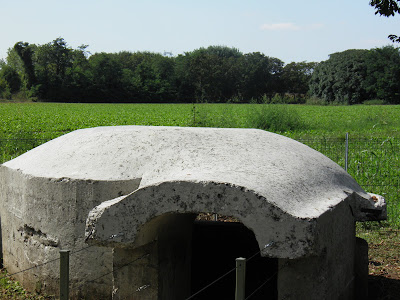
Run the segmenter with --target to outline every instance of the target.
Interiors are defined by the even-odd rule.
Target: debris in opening
[[[218,214],[212,213],[199,213],[197,217],[196,216],[196,221],[212,221],[227,222],[231,222],[240,223],[239,219],[236,218],[231,216],[226,216]]]

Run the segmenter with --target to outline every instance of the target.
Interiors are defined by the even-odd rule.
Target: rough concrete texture
[[[248,189],[264,197],[270,202],[289,214],[301,218],[314,218],[344,199],[349,194],[355,192],[367,199],[369,198],[353,179],[339,166],[320,153],[302,144],[288,138],[264,131],[251,129],[229,129],[133,126],[121,126],[119,127],[102,127],[78,130],[42,145],[15,159],[4,164],[8,168],[20,171],[28,175],[47,178],[112,181],[129,180],[140,180],[140,188],[169,181],[208,182],[227,183]],[[376,204],[372,201],[362,201],[367,208],[374,209]]]
[[[133,189],[137,188],[138,184],[130,181],[113,182],[37,177],[25,174],[20,170],[14,170],[1,166],[0,173],[1,224],[3,244],[3,262],[9,273],[13,273],[36,266],[59,257],[59,249],[68,249],[72,252],[87,247],[84,241],[85,221],[90,210],[104,200],[128,193]],[[112,249],[102,248],[94,246],[87,250],[71,255],[70,264],[70,272],[71,288],[71,297],[78,296],[82,293],[86,295],[84,299],[103,299],[104,294],[111,295],[112,283],[112,274],[91,282],[95,275],[108,273],[112,268]],[[49,293],[58,293],[59,263],[56,261],[14,276],[29,290],[44,290]]]
[[[384,219],[386,215],[384,199],[368,194],[339,166],[321,154],[298,142],[269,132],[251,129],[233,129],[122,126],[93,128],[75,131],[44,144],[2,165],[0,169],[0,188],[4,264],[11,273],[58,257],[58,249],[78,250],[84,247],[86,218],[86,240],[116,248],[113,255],[110,248],[91,247],[89,254],[82,254],[71,260],[71,286],[78,286],[122,263],[124,258],[135,257],[141,253],[139,249],[157,249],[157,253],[172,253],[168,258],[157,255],[154,267],[158,270],[150,279],[149,296],[140,299],[155,299],[152,294],[156,285],[158,293],[177,283],[165,277],[177,264],[182,266],[175,270],[173,278],[184,278],[190,258],[190,247],[185,248],[186,258],[176,257],[173,263],[166,263],[176,248],[183,245],[191,235],[182,228],[190,228],[193,217],[200,212],[211,212],[235,217],[254,232],[263,256],[294,260],[315,257],[321,260],[321,252],[331,241],[321,235],[329,226],[321,221],[339,206],[346,212],[341,228],[353,223],[345,234],[347,247],[355,248],[349,236],[354,237],[354,220]],[[96,298],[96,293],[109,296],[114,288],[114,299],[124,298],[123,282],[130,279],[116,271],[114,277],[110,275],[74,291],[73,297],[85,296]],[[47,266],[20,274],[18,279],[32,288],[39,287],[56,290],[58,268]],[[173,291],[165,291],[165,295],[175,295]],[[129,248],[136,248],[135,252],[129,253]],[[172,246],[165,242],[174,239]],[[263,247],[273,241],[273,246]],[[171,229],[177,232],[171,237]],[[319,272],[315,264],[313,272]],[[179,228],[174,225],[179,219]],[[343,216],[334,214],[340,220]],[[332,249],[333,256],[338,254]]]
[[[342,202],[335,207],[320,216],[316,222],[316,244],[319,248],[314,255],[297,259],[279,259],[278,290],[279,299],[298,299],[317,300],[354,299],[355,268],[354,268],[356,252],[354,218],[350,207],[346,202]]]

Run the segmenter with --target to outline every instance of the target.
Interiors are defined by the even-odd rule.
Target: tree
[[[5,64],[16,70],[20,77],[22,78],[24,75],[24,65],[22,60],[15,49],[13,47],[8,49]]]
[[[22,60],[25,74],[27,79],[27,88],[29,89],[36,83],[36,79],[35,72],[33,64],[33,57],[35,45],[31,45],[28,43],[19,42],[14,45],[14,49]]]
[[[119,62],[122,69],[122,85],[126,95],[123,101],[138,102],[167,102],[176,101],[176,91],[174,83],[175,71],[175,59],[170,57],[165,57],[158,53],[144,52],[136,52],[134,53],[125,51],[117,54],[116,58]]]
[[[370,5],[374,7],[376,9],[375,14],[379,14],[382,16],[388,17],[395,16],[396,12],[400,14],[400,0],[370,0]],[[399,36],[392,34],[388,36],[393,42],[400,42],[400,36]]]
[[[241,68],[242,77],[240,91],[244,99],[248,99],[249,102],[251,98],[252,99],[260,99],[264,94],[268,92],[267,88],[267,84],[271,79],[272,75],[271,70],[272,68],[270,58],[259,52],[254,52],[245,54],[241,60],[242,70]]]
[[[89,84],[87,77],[87,71],[89,67],[88,59],[89,53],[86,49],[88,45],[82,45],[75,49],[70,48],[64,39],[60,37],[46,44],[33,46],[32,62],[35,76],[35,84],[32,89],[37,97],[42,100],[59,101],[73,101],[77,99],[83,100]],[[14,59],[14,64],[17,64]]]
[[[222,46],[211,46],[207,48],[201,48],[187,53],[179,59],[183,64],[186,72],[180,74],[186,77],[181,81],[192,86],[194,90],[194,96],[197,101],[202,101],[223,102],[230,99],[236,95],[240,79],[238,60],[243,54],[238,49]]]
[[[10,99],[11,97],[11,90],[9,84],[3,75],[4,69],[8,67],[7,66],[4,61],[5,60],[0,59],[0,99]]]
[[[372,49],[366,59],[367,75],[364,85],[367,92],[371,94],[372,97],[383,100],[390,103],[396,104],[400,104],[400,49],[392,46],[388,46],[380,48]]]
[[[293,94],[300,94],[305,95],[308,91],[309,87],[309,83],[312,76],[314,70],[318,63],[312,62],[308,62],[302,61],[304,62],[293,62],[288,64],[284,66],[281,78],[285,88],[285,92]]]
[[[8,88],[9,88],[11,93],[14,93],[20,90],[21,84],[21,79],[16,70],[6,64],[5,64],[1,67],[0,72],[0,78],[2,78],[7,84]]]
[[[259,99],[266,94],[270,96],[283,90],[281,84],[281,79],[280,77],[282,73],[284,63],[279,59],[267,56],[259,52],[252,52],[244,55],[241,59],[241,73],[242,75],[240,87],[240,93],[244,99],[250,100],[253,99]]]
[[[317,65],[310,80],[310,93],[313,95],[321,98],[328,102],[334,102],[349,104],[355,104],[363,102],[365,100],[370,99],[370,96],[364,87],[364,83],[367,73],[366,59],[370,50],[347,50],[342,52],[331,54],[329,59]]]

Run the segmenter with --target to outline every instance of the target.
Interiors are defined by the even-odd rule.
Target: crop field
[[[250,119],[255,111],[259,111],[266,107],[270,110],[285,110],[289,113],[296,113],[301,121],[300,127],[285,133],[289,135],[308,135],[312,136],[333,135],[342,136],[346,131],[354,135],[382,137],[392,136],[400,136],[400,106],[321,106],[237,104],[98,104],[68,104],[46,103],[0,103],[0,136],[17,133],[25,134],[31,132],[39,133],[66,132],[81,128],[100,126],[127,125],[184,126],[191,126],[248,127],[252,125]]]

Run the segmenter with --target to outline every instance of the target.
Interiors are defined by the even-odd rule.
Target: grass
[[[29,293],[22,287],[18,281],[16,281],[11,277],[7,276],[7,272],[4,268],[0,272],[0,298],[3,300],[46,300],[55,299],[55,297],[41,295],[34,293]]]
[[[303,126],[299,129],[291,129],[287,134],[300,134],[304,136],[339,135],[349,132],[354,135],[383,136],[400,136],[400,106],[387,105],[383,106],[330,106],[280,105],[238,104],[187,104],[78,104],[44,103],[0,103],[0,135],[12,134],[16,132],[66,132],[85,127],[124,125],[185,126],[202,126],[235,127],[242,128],[252,126],[248,123],[253,113],[263,107],[271,111],[290,107],[290,111],[296,113]]]

